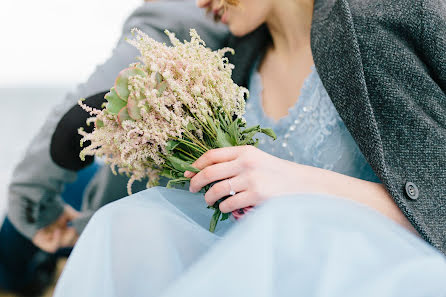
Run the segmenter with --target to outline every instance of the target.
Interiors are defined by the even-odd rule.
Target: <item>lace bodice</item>
[[[273,128],[279,138],[275,141],[264,135],[260,135],[259,148],[275,156],[302,164],[326,169],[361,179],[378,182],[379,180],[368,163],[341,119],[325,89],[314,66],[311,73],[305,80],[299,99],[293,107],[289,109],[288,115],[276,121],[265,115],[262,105],[262,94],[263,88],[260,74],[256,70],[252,72],[249,83],[250,97],[247,104],[245,117],[249,126],[259,124],[263,127]]]

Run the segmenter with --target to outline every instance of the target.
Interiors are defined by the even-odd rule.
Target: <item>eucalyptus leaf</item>
[[[114,88],[115,88],[117,94],[122,100],[127,101],[128,97],[130,93],[128,89],[128,79],[133,76],[139,75],[141,76],[145,76],[147,75],[143,69],[136,67],[130,67],[121,71],[116,79]]]
[[[138,100],[132,97],[129,97],[128,99],[127,108],[129,116],[134,120],[138,121],[139,120],[143,117],[141,117],[140,109],[138,106]]]
[[[117,115],[119,112],[127,103],[121,99],[120,98],[117,94],[114,87],[104,97],[108,102],[106,106],[107,111],[111,114]]]
[[[127,120],[133,120],[128,113],[127,107],[124,107],[119,111],[118,116],[118,120],[121,125],[122,125],[123,122]]]

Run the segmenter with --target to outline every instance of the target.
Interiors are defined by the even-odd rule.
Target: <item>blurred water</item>
[[[67,92],[71,90],[71,86],[56,86],[52,87],[26,87],[0,88],[0,104],[2,111],[0,118],[0,218],[2,222],[7,202],[6,192],[13,169],[24,153],[31,140],[36,134],[43,124],[49,112],[54,105],[62,100]]]

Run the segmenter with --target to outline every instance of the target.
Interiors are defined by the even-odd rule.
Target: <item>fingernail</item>
[[[190,178],[192,176],[192,172],[188,171],[187,170],[184,174],[184,175],[186,178]]]

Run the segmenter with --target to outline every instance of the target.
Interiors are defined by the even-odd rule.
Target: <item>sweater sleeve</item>
[[[53,162],[50,156],[50,141],[53,133],[60,119],[80,98],[101,92],[109,88],[118,72],[132,61],[136,55],[136,51],[124,41],[125,35],[119,41],[111,57],[102,65],[98,66],[94,72],[86,82],[78,86],[76,90],[68,95],[61,103],[51,110],[50,114],[36,136],[32,139],[23,158],[15,168],[8,191],[8,217],[17,229],[28,238],[32,238],[38,229],[50,224],[58,218],[63,211],[63,203],[60,196],[65,183],[73,182],[76,178],[75,171],[64,169]]]
[[[431,82],[431,88],[424,99],[429,107],[424,109],[425,116],[428,122],[430,129],[437,132],[431,140],[424,140],[433,145],[422,153],[427,155],[429,160],[428,164],[431,174],[427,175],[420,175],[425,179],[429,181],[424,190],[433,192],[429,202],[423,201],[419,202],[420,209],[415,210],[424,214],[424,220],[422,223],[427,225],[427,240],[444,253],[446,255],[446,2],[441,0],[426,0],[421,2],[422,6],[423,17],[421,46],[422,50],[421,56],[427,68]]]
[[[50,145],[52,136],[60,120],[77,102],[81,98],[85,98],[108,90],[113,84],[116,77],[121,70],[136,60],[137,52],[125,39],[132,37],[130,31],[132,27],[137,27],[155,39],[167,42],[167,37],[163,32],[166,28],[176,33],[179,38],[187,39],[189,28],[195,27],[210,47],[220,47],[226,37],[227,30],[207,19],[201,10],[195,7],[193,1],[159,1],[157,2],[147,2],[135,10],[125,23],[123,33],[109,59],[103,64],[98,66],[86,82],[78,86],[75,91],[67,95],[61,103],[51,110],[50,115],[38,133],[31,141],[23,158],[14,169],[8,192],[8,217],[17,229],[28,238],[32,238],[38,230],[52,223],[62,214],[64,204],[61,198],[61,193],[65,183],[73,182],[76,178],[76,172],[59,166],[52,160],[50,153]]]

